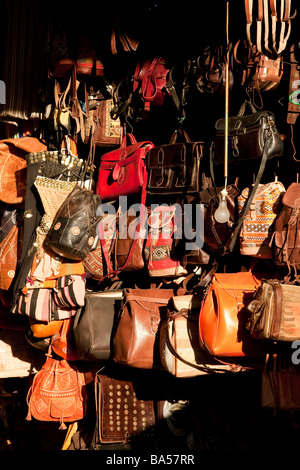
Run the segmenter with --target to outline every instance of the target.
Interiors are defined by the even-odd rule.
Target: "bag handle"
[[[220,373],[234,373],[239,372],[244,369],[242,366],[234,364],[228,363],[223,363],[229,367],[228,369],[209,368],[206,364],[200,365],[190,362],[181,356],[174,348],[171,341],[170,332],[168,327],[168,323],[169,323],[174,319],[181,316],[188,318],[188,309],[183,309],[178,312],[175,312],[169,315],[168,319],[166,320],[167,326],[166,324],[167,339],[166,337],[168,347],[171,353],[178,359],[182,362],[191,367],[195,369],[209,374]]]
[[[181,139],[182,137],[183,142],[188,143],[186,142],[191,142],[191,140],[188,134],[185,130],[179,129],[177,129],[173,134],[170,141],[170,144],[175,144],[177,141],[178,136],[180,135]]]

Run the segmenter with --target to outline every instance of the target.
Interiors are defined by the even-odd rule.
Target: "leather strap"
[[[120,268],[114,270],[109,255],[105,241],[104,236],[104,232],[102,220],[99,223],[100,241],[107,268],[109,272],[102,280],[116,276],[128,265],[130,261],[139,237],[135,237],[133,241],[126,260],[123,266],[119,267]],[[136,228],[136,232],[141,229],[144,220],[145,212],[145,208],[147,193],[147,170],[144,166],[144,173],[143,184],[141,192],[141,209],[139,217],[140,217],[140,222]]]
[[[242,213],[239,215],[239,219],[233,233],[232,239],[230,244],[229,251],[232,252],[234,248],[239,232],[244,221],[247,215],[256,193],[259,184],[263,175],[265,168],[267,160],[269,142],[271,137],[267,134],[264,146],[264,149],[260,165],[256,179],[251,192],[249,196],[245,205],[244,205]]]

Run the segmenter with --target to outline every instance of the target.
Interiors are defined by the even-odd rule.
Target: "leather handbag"
[[[172,136],[169,144],[157,146],[150,150],[147,156],[147,164],[148,176],[147,193],[153,195],[182,195],[182,193],[193,194],[197,194],[200,189],[200,162],[203,156],[204,142],[192,142],[189,137],[186,131],[177,130]],[[180,136],[181,142],[179,142],[178,136]]]
[[[96,239],[96,228],[100,218],[96,216],[97,207],[102,203],[100,197],[91,190],[81,187],[77,184],[61,205],[53,219],[51,226],[45,237],[44,244],[45,249],[50,249],[59,255],[74,260],[83,260],[94,246]]]
[[[251,358],[260,357],[262,349],[258,343],[251,337],[249,332],[246,327],[249,313],[246,308],[252,299],[256,289],[261,284],[260,275],[255,275],[250,271],[248,272],[226,273],[216,273],[214,274],[201,308],[199,318],[199,338],[201,347],[212,355],[218,357],[246,357]]]
[[[184,295],[182,296],[175,296],[170,300],[167,317],[162,323],[159,336],[160,346],[160,355],[162,364],[169,373],[176,377],[192,377],[202,375],[217,373],[222,373],[233,370],[231,366],[222,364],[200,347],[199,334],[199,315],[202,299],[202,295]]]
[[[10,204],[19,205],[25,203],[26,183],[27,165],[25,157],[28,154],[35,152],[42,152],[47,150],[47,146],[34,137],[24,137],[20,138],[15,138],[0,140],[0,164],[1,168],[0,183],[0,201]]]
[[[121,302],[123,298],[123,290],[108,290],[99,292],[95,291],[87,292],[85,306],[76,313],[73,325],[73,331],[77,349],[80,360],[95,361],[106,361],[110,358],[112,349],[112,338],[113,330],[117,315],[121,307]]]
[[[228,122],[228,163],[241,163],[244,161],[262,159],[265,153],[267,159],[283,156],[283,143],[276,126],[274,113],[266,110],[257,111],[249,101],[245,101],[241,107],[237,116],[229,117]],[[216,130],[214,152],[214,164],[218,165],[224,163],[225,122],[224,118],[217,120],[215,126]],[[253,113],[244,115],[247,103]]]
[[[247,327],[252,337],[259,340],[268,340],[274,342],[292,342],[296,340],[300,340],[300,312],[299,308],[300,300],[300,285],[286,284],[279,280],[264,280],[257,289],[251,301],[246,308],[251,313],[247,323]]]
[[[299,364],[293,364],[290,353],[281,351],[277,353],[268,353],[266,356],[265,366],[262,373],[261,392],[261,404],[262,408],[273,409],[274,411],[283,410],[295,411],[300,409],[300,395],[299,391],[300,381]]]
[[[153,143],[149,141],[137,142],[133,134],[125,134],[122,139],[121,146],[117,149],[102,155],[99,170],[98,180],[96,190],[97,194],[100,195],[102,201],[109,201],[114,200],[121,196],[127,196],[140,194],[147,182],[147,172],[145,162],[146,155],[150,148],[154,147]],[[127,140],[131,142],[127,146]]]
[[[144,111],[149,112],[152,104],[152,106],[161,106],[163,105],[166,92],[166,81],[169,70],[165,67],[165,59],[160,57],[155,57],[155,58],[147,60],[143,63],[139,62],[136,67],[133,79],[133,93],[137,93],[140,97],[144,104]]]
[[[102,280],[107,274],[108,276],[110,270],[113,270],[112,263],[112,257],[111,252],[114,239],[115,241],[116,231],[116,216],[113,214],[105,214],[97,226],[97,243],[96,248],[91,250],[83,260],[83,266],[88,277],[97,280]],[[107,266],[107,260],[109,261]]]
[[[59,429],[67,429],[65,422],[73,422],[83,419],[86,413],[87,395],[86,396],[84,373],[79,371],[74,364],[70,365],[68,361],[64,359],[57,359],[48,354],[44,364],[35,376],[32,384],[28,391],[27,397],[28,407],[28,412],[26,420],[30,421],[33,417],[39,421],[54,422],[60,423]]]
[[[145,440],[154,438],[154,431],[156,419],[153,399],[146,398],[144,399],[137,395],[133,382],[128,377],[128,373],[126,378],[120,374],[111,376],[100,372],[96,374],[95,381],[96,417],[96,426],[95,433],[96,443],[108,444],[117,443],[124,443],[135,441]]]
[[[113,244],[112,255],[114,259],[114,265],[116,270],[122,269],[122,271],[137,271],[143,269],[145,265],[143,254],[144,238],[141,231],[140,237],[137,232],[140,222],[135,212],[130,209],[128,211],[120,215],[118,219],[116,237]],[[134,245],[133,249],[132,249],[133,243]]]
[[[59,357],[67,360],[68,361],[79,361],[79,355],[77,351],[73,330],[74,316],[63,320],[62,326],[59,331],[52,335],[51,340],[51,347],[53,352]]]
[[[173,289],[127,289],[124,293],[124,297],[123,304],[117,317],[116,326],[113,337],[113,351],[112,358],[117,363],[132,367],[144,369],[162,369],[160,358],[159,345],[158,340],[161,321],[166,317],[168,300],[174,295]]]

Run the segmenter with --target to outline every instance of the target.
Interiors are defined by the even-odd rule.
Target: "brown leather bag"
[[[121,376],[112,377],[98,372],[95,379],[96,401],[96,430],[95,435],[96,439],[96,443],[124,443],[144,439],[153,439],[154,435],[154,428],[156,421],[153,400],[145,399],[137,397],[133,382]]]
[[[71,366],[67,360],[63,359],[58,360],[48,355],[43,367],[38,371],[28,392],[28,414],[26,419],[30,421],[33,417],[40,421],[51,421],[60,423],[59,429],[66,429],[65,422],[73,422],[81,419],[85,416],[87,399],[86,394],[84,373],[79,371],[74,365]]]
[[[128,289],[124,295],[123,305],[120,310],[116,323],[116,328],[113,339],[113,360],[117,363],[123,364],[132,367],[146,369],[162,369],[160,358],[159,344],[158,340],[161,321],[166,318],[167,310],[167,305],[170,299],[174,294],[173,289]]]
[[[47,146],[34,137],[24,137],[22,138],[0,140],[0,165],[1,169],[0,180],[0,201],[10,204],[18,205],[19,204],[24,204],[26,188],[26,177],[27,165],[25,156],[30,153],[41,152],[47,150]]]
[[[139,222],[139,221],[134,211],[131,215],[130,210],[125,213],[120,215],[118,222],[118,227],[117,234],[112,252],[113,253],[115,269],[123,268],[124,271],[136,271],[144,268],[144,261],[143,254],[144,238],[138,236],[133,247],[134,239]]]

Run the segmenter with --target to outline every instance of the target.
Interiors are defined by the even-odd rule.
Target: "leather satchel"
[[[148,180],[147,189],[148,194],[155,195],[182,195],[182,193],[193,194],[197,194],[200,189],[200,162],[203,156],[204,142],[192,142],[189,137],[186,131],[179,130],[173,133],[169,144],[158,146],[150,150],[147,157]],[[182,142],[177,141],[179,135]]]
[[[145,369],[163,369],[160,360],[159,341],[159,331],[162,320],[166,318],[167,309],[167,305],[170,299],[174,294],[173,289],[127,289],[124,294],[124,300],[116,321],[116,328],[113,337],[113,353],[112,357],[115,362],[121,364],[131,367]]]
[[[96,241],[96,228],[100,218],[96,216],[97,207],[102,203],[100,197],[91,190],[76,185],[61,205],[54,217],[52,224],[45,238],[44,247],[52,250],[56,253],[63,257],[75,260],[83,260],[92,249]]]
[[[170,301],[168,308],[168,315],[161,325],[159,338],[160,344],[160,355],[162,364],[167,371],[176,377],[190,377],[216,373],[222,373],[233,370],[231,366],[222,364],[200,347],[198,322],[202,299],[201,295],[185,295],[181,296],[174,296]]]
[[[100,165],[96,191],[100,196],[102,201],[111,201],[116,199],[121,196],[127,196],[140,194],[147,181],[147,174],[145,162],[146,155],[150,148],[154,147],[153,143],[149,141],[137,142],[135,138],[132,134],[125,134],[122,139],[121,146],[117,149],[102,155]],[[126,145],[129,138],[130,144]]]
[[[106,361],[110,358],[112,349],[112,335],[116,317],[120,310],[123,297],[123,290],[108,290],[100,292],[96,291],[92,292],[87,292],[85,306],[76,313],[73,325],[73,331],[78,353],[80,360],[95,361]]]
[[[286,284],[279,280],[265,280],[258,288],[247,308],[251,313],[247,323],[247,327],[252,337],[259,340],[267,340],[275,342],[292,342],[300,339],[300,285]]]
[[[276,126],[274,113],[266,110],[257,112],[251,103],[246,100],[241,107],[237,116],[229,117],[228,122],[228,163],[241,163],[244,161],[263,159],[264,154],[267,159],[282,156],[284,147],[278,130]],[[215,125],[216,131],[213,163],[217,165],[224,163],[225,124],[225,119],[223,118],[217,121]],[[252,114],[244,115],[247,103],[250,107]]]
[[[201,347],[212,355],[218,357],[246,357],[251,358],[260,357],[262,350],[259,343],[251,337],[246,325],[249,316],[249,312],[246,308],[252,299],[256,289],[261,283],[259,275],[255,275],[250,272],[224,273],[215,273],[213,277],[200,311],[199,320],[199,338]]]
[[[96,417],[96,429],[95,431],[96,443],[123,443],[140,440],[153,439],[156,420],[153,400],[144,399],[137,396],[133,382],[121,376],[114,376],[112,377],[100,372],[96,374],[95,381]]]

